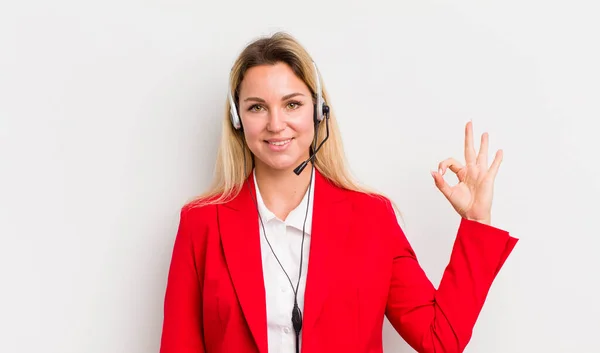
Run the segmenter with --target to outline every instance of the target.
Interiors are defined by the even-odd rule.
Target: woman
[[[494,180],[502,158],[500,150],[489,168],[486,160],[488,137],[483,134],[479,156],[474,151],[471,122],[466,125],[465,148],[466,166],[451,158],[440,163],[438,172],[432,172],[435,184],[462,218],[449,263],[437,291],[427,278],[397,221],[392,203],[386,198],[362,187],[353,180],[346,167],[338,127],[316,67],[305,50],[289,35],[278,33],[251,43],[240,55],[231,71],[229,96],[217,161],[215,182],[208,192],[182,208],[180,223],[174,246],[166,291],[161,353],[340,352],[382,352],[382,327],[385,314],[400,335],[418,352],[461,352],[469,342],[474,325],[493,281],[517,241],[506,232],[491,226],[491,205]],[[448,169],[457,174],[461,183],[451,188],[442,176]]]

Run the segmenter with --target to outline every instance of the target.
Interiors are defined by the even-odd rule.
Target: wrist
[[[468,217],[464,217],[468,220],[476,222],[490,226],[491,226],[491,217],[484,218],[482,219],[477,219]]]

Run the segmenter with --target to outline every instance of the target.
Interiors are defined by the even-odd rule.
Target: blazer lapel
[[[261,255],[258,214],[249,188],[254,188],[254,181],[252,175],[244,185],[238,196],[229,202],[218,207],[219,211],[219,224],[221,237],[225,258],[234,287],[245,318],[259,351],[266,353],[268,345],[267,333],[265,293]]]
[[[254,181],[252,173],[242,188],[238,196],[229,202],[218,207],[220,233],[227,266],[242,310],[259,351],[266,353],[268,348],[265,293],[261,254],[258,214],[251,194],[254,190]],[[347,193],[330,182],[315,169],[315,190],[309,259],[304,305],[302,335],[304,340],[314,335],[313,330],[328,294],[328,285],[330,276],[335,276],[336,264],[344,260],[341,253],[349,231],[349,219],[351,206],[346,197]]]
[[[333,185],[316,170],[315,175],[315,193],[313,211],[313,219],[304,306],[302,336],[304,342],[312,336],[316,336],[313,330],[328,294],[329,279],[336,274],[336,264],[344,260],[341,253],[349,231],[349,219],[351,206],[347,199],[347,194],[344,190]]]

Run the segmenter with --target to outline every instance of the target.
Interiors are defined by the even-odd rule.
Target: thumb
[[[451,194],[451,188],[450,186],[445,180],[441,174],[435,171],[431,171],[431,174],[434,180],[436,186],[442,193],[447,199],[449,199]]]

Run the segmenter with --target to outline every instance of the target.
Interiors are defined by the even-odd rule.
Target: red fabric
[[[492,283],[517,241],[505,231],[462,218],[448,265],[437,290],[427,278],[397,221],[390,203],[387,199],[340,189],[329,183],[320,173],[316,172],[312,233],[303,316],[302,353],[339,352],[382,353],[382,327],[385,314],[397,331],[418,353],[462,352],[471,338],[472,331]],[[174,246],[165,297],[160,353],[267,353],[266,309],[257,212],[246,184],[238,196],[226,204],[201,207],[186,206],[182,208],[180,223]],[[251,176],[250,187],[255,187]]]

